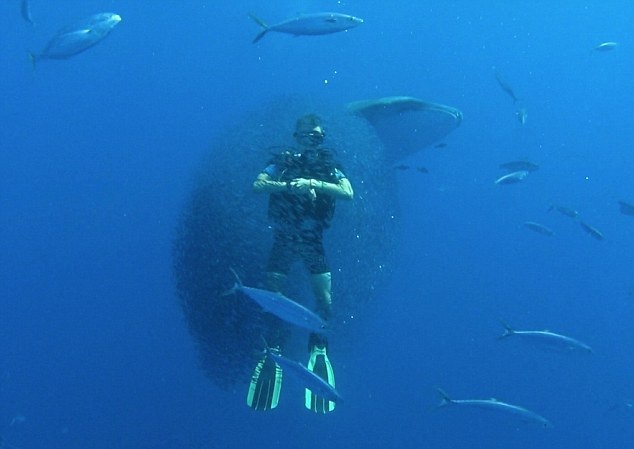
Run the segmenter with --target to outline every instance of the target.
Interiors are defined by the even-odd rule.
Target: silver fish
[[[567,353],[576,352],[593,353],[592,348],[586,344],[579,341],[573,338],[546,330],[540,331],[519,331],[512,328],[505,322],[500,320],[505,329],[504,333],[498,339],[504,339],[513,337],[521,339],[536,345],[544,349],[555,350]]]
[[[236,278],[236,283],[225,295],[237,292],[241,292],[261,306],[265,311],[274,315],[286,322],[308,330],[312,332],[319,332],[323,333],[327,328],[327,324],[321,317],[302,305],[278,292],[244,286],[235,271],[231,269]]]
[[[617,48],[619,43],[611,41],[607,41],[609,42],[604,42],[599,44],[592,49],[593,51],[604,52],[611,51]]]
[[[470,407],[474,408],[495,410],[520,416],[521,417],[538,423],[546,428],[553,427],[549,420],[538,414],[522,407],[500,401],[494,398],[486,399],[451,399],[441,388],[436,388],[441,397],[441,401],[437,407],[438,408],[450,405],[454,405],[464,407]]]
[[[283,371],[289,373],[306,388],[310,390],[316,395],[330,401],[337,403],[342,403],[343,399],[337,390],[326,381],[297,361],[291,360],[283,356],[273,349],[266,347],[265,349],[266,355],[281,367]]]
[[[532,221],[527,221],[523,223],[525,227],[536,232],[547,236],[551,236],[554,235],[554,231],[546,226],[536,222]]]
[[[582,221],[579,222],[583,230],[591,236],[598,240],[604,240],[604,236],[599,230],[592,226]]]
[[[258,42],[264,35],[270,31],[280,32],[290,34],[297,36],[304,35],[321,35],[344,31],[362,24],[364,19],[345,14],[324,12],[326,13],[302,14],[270,26],[255,15],[250,14],[251,18],[259,24],[263,29],[254,39],[253,43]]]
[[[37,61],[47,59],[67,59],[82,52],[95,45],[107,36],[112,30],[121,20],[121,16],[114,13],[100,13],[89,17],[71,26],[66,27],[62,29],[51,39],[43,50],[39,54],[31,53],[29,55],[34,67]]]
[[[523,180],[528,176],[529,172],[528,170],[520,170],[505,175],[497,179],[494,183],[497,184],[510,184],[517,183]]]

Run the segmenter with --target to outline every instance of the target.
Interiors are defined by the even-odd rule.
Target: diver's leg
[[[257,363],[253,372],[249,386],[247,397],[247,403],[253,410],[270,410],[277,407],[281,391],[282,381],[282,368],[271,358],[264,354]],[[266,275],[266,288],[272,291],[279,292],[283,290],[288,270],[290,266],[286,243],[276,235],[273,246],[269,256]],[[279,354],[281,353],[281,348],[286,336],[286,331],[281,321],[272,314],[263,314],[263,336],[269,348],[266,350]]]
[[[315,235],[313,240],[308,240],[304,254],[304,260],[311,273],[311,283],[316,301],[316,311],[325,321],[329,320],[332,314],[332,297],[331,293],[332,277],[328,264],[326,260],[320,233]],[[309,349],[310,355],[307,368],[322,378],[335,389],[335,378],[333,369],[327,353],[328,342],[326,336],[322,333],[311,333],[309,339]],[[311,390],[305,389],[305,407],[317,413],[326,413],[334,410],[335,403],[315,394]]]

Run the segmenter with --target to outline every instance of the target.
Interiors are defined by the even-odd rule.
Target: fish
[[[609,41],[608,42],[604,42],[599,44],[595,46],[592,50],[598,52],[604,52],[611,51],[617,48],[619,44],[617,42]]]
[[[523,108],[519,108],[516,112],[516,116],[521,125],[525,125],[528,117],[527,109],[522,107]]]
[[[43,50],[39,53],[30,52],[29,55],[34,68],[37,61],[48,59],[57,59],[55,60],[67,59],[80,53],[92,47],[105,38],[122,19],[120,15],[113,13],[106,12],[93,15],[73,25],[65,27],[58,31],[50,40]]]
[[[442,142],[440,143],[439,143],[435,145],[434,144],[434,148],[442,149],[447,147],[449,145],[446,143]]]
[[[506,93],[513,99],[514,103],[516,103],[520,100],[518,98],[511,87],[503,78],[497,69],[494,69],[494,73],[496,80],[501,88]]]
[[[521,171],[523,170],[531,172],[539,169],[539,165],[526,160],[518,160],[516,161],[511,161],[500,164],[499,167],[510,171]]]
[[[551,236],[554,235],[554,231],[551,229],[539,223],[532,221],[527,221],[523,223],[525,227],[536,232],[547,236]]]
[[[620,212],[625,215],[634,216],[634,205],[630,203],[628,203],[624,201],[619,200],[618,203],[620,207]]]
[[[403,164],[399,164],[394,167],[394,169],[404,171],[402,170],[406,170],[410,169],[410,166]]]
[[[237,274],[231,267],[230,269],[236,278],[236,282],[232,288],[223,294],[224,296],[238,292],[242,293],[262,307],[267,312],[290,324],[303,328],[312,332],[323,333],[327,328],[327,324],[321,317],[302,305],[278,292],[244,286]]]
[[[424,174],[428,174],[429,172],[427,168],[423,166],[419,166],[415,168],[417,171]]]
[[[604,236],[599,230],[592,226],[582,221],[579,222],[583,230],[593,237],[598,240],[604,240]]]
[[[565,206],[551,204],[547,210],[547,212],[554,210],[558,211],[562,214],[574,219],[578,217],[580,213],[576,210]]]
[[[322,12],[324,13],[301,14],[273,25],[269,25],[265,22],[253,14],[249,16],[259,25],[264,29],[257,34],[252,42],[255,43],[264,37],[270,31],[280,32],[295,35],[293,36],[308,35],[324,35],[347,30],[363,24],[363,19],[350,15],[338,13]]]
[[[529,172],[528,170],[518,170],[520,171],[515,171],[505,175],[501,177],[494,181],[495,184],[510,184],[517,183],[523,180],[528,176]]]
[[[500,320],[505,329],[503,334],[498,339],[506,339],[510,337],[518,338],[526,341],[545,349],[554,350],[565,353],[579,352],[586,353],[593,353],[592,348],[586,344],[573,338],[546,330],[538,331],[519,331],[512,328],[505,322]]]
[[[523,407],[500,401],[494,398],[486,399],[451,399],[441,388],[435,388],[442,398],[437,408],[444,407],[448,405],[454,405],[464,407],[483,409],[495,410],[519,416],[530,421],[536,422],[545,428],[549,428],[553,427],[550,421],[538,414]]]
[[[28,23],[34,26],[34,22],[32,18],[30,8],[30,4],[29,0],[21,0],[20,6],[20,10],[22,18]]]
[[[337,390],[327,382],[319,376],[300,363],[282,356],[277,350],[270,348],[267,345],[264,350],[266,355],[281,367],[283,371],[287,372],[306,388],[312,391],[315,395],[323,398],[329,401],[337,403],[343,403],[343,398]]]

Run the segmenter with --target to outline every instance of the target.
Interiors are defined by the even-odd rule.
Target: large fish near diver
[[[519,416],[530,421],[536,422],[546,428],[552,427],[551,421],[536,413],[523,407],[500,401],[494,398],[486,399],[451,399],[441,388],[435,388],[441,397],[441,401],[437,407],[440,408],[449,405],[454,405],[464,407],[494,410]]]
[[[243,285],[235,270],[231,269],[236,279],[235,285],[224,295],[235,293],[239,291],[255,302],[267,312],[276,316],[286,322],[313,332],[323,332],[327,330],[327,326],[325,321],[321,317],[302,305],[278,292],[271,291],[247,286]]]
[[[31,60],[34,67],[36,62],[40,60],[51,59],[67,59],[84,51],[95,45],[107,36],[112,30],[121,20],[121,16],[114,13],[107,12],[93,15],[75,24],[63,28],[56,33],[41,52],[29,54]]]
[[[544,349],[555,350],[559,352],[570,353],[574,352],[593,353],[592,348],[586,344],[573,338],[546,330],[535,331],[533,330],[527,330],[523,331],[514,329],[502,320],[501,322],[505,329],[504,333],[498,339],[505,339],[510,338],[521,339],[531,343]]]
[[[347,30],[355,27],[363,23],[363,19],[353,16],[345,14],[324,12],[325,13],[302,14],[275,24],[269,25],[255,15],[250,14],[251,18],[259,24],[263,29],[254,39],[253,43],[257,42],[264,37],[265,34],[271,31],[286,33],[296,36],[305,35],[324,35]]]
[[[336,403],[342,403],[343,399],[337,390],[327,382],[319,376],[300,363],[296,361],[286,358],[271,348],[265,347],[264,350],[267,356],[280,366],[284,372],[290,373],[292,377],[296,379],[302,386],[312,391],[317,396]]]

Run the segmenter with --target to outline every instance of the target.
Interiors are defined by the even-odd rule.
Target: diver
[[[300,259],[309,272],[313,291],[316,299],[316,313],[327,321],[331,315],[331,273],[323,247],[323,231],[328,228],[333,217],[336,199],[353,199],[353,189],[332,151],[322,147],[325,136],[320,117],[311,113],[297,119],[294,136],[299,148],[288,149],[273,157],[269,164],[257,177],[253,184],[254,193],[269,193],[268,215],[273,224],[273,242],[268,261],[266,277],[267,288],[272,291],[281,292],[292,264]],[[255,410],[266,410],[276,408],[279,398],[282,376],[281,368],[265,355],[256,366],[251,381],[247,398],[248,405]],[[308,347],[310,354],[307,368],[335,387],[334,373],[327,354],[328,344],[326,336],[320,333],[310,333]],[[307,389],[305,396],[305,404],[307,408],[319,413],[325,413],[334,410],[335,404],[317,396]],[[280,350],[278,342],[271,342],[276,352]]]

